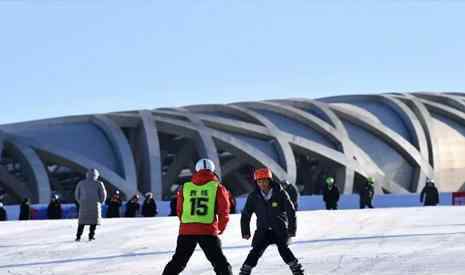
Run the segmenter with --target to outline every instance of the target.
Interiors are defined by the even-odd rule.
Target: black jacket
[[[176,208],[177,204],[177,200],[176,196],[175,196],[170,199],[170,212],[169,216],[176,216],[177,210]]]
[[[125,217],[136,217],[138,212],[140,208],[140,204],[136,201],[130,200],[126,205]]]
[[[367,202],[371,202],[374,196],[374,187],[370,184],[366,182],[366,183],[363,184],[359,192],[360,197],[360,201]]]
[[[19,221],[20,220],[30,220],[31,218],[31,214],[30,207],[29,203],[27,203],[23,202],[20,207]]]
[[[126,211],[124,214],[125,217],[129,218],[133,218],[137,216],[137,212],[139,212],[140,206],[140,204],[136,201],[131,200],[126,203]]]
[[[427,206],[434,206],[438,204],[439,202],[439,194],[437,188],[433,185],[429,186],[425,186],[421,192],[420,198],[420,202],[423,202],[424,200],[424,205]]]
[[[340,197],[340,193],[338,188],[334,184],[330,190],[328,185],[326,185],[323,190],[323,199],[326,203],[331,204],[337,203]]]
[[[61,202],[58,200],[53,201],[53,199],[49,204],[47,210],[47,215],[48,219],[61,219],[62,217],[62,211]]]
[[[299,202],[299,196],[300,198],[299,192],[296,185],[284,182],[283,181],[282,186],[284,189],[288,194],[293,204],[296,211],[298,210]]]
[[[153,217],[157,215],[158,213],[157,206],[155,201],[152,197],[152,199],[146,199],[143,204],[142,209],[142,215],[145,217]]]
[[[242,236],[250,235],[250,220],[253,213],[255,213],[257,220],[257,228],[253,238],[252,245],[259,243],[263,237],[265,238],[267,230],[271,229],[276,237],[279,239],[275,241],[287,242],[290,236],[295,236],[296,232],[296,215],[293,203],[291,201],[287,192],[278,184],[272,182],[272,195],[270,200],[266,201],[258,188],[249,195],[242,211],[241,220],[241,228]]]
[[[113,198],[106,204],[108,205],[107,214],[107,218],[119,218],[120,216],[120,208],[122,204],[122,203],[121,199],[117,198]]]
[[[6,209],[3,207],[1,207],[0,210],[0,221],[7,221],[8,218],[7,215]]]

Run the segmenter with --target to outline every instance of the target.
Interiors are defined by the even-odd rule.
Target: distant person
[[[372,177],[368,177],[366,181],[362,183],[361,189],[359,190],[360,200],[360,209],[364,209],[366,207],[370,208],[374,208],[372,204],[372,203],[374,196],[374,187],[375,179]]]
[[[179,189],[179,185],[175,184],[176,185],[172,185],[171,188],[170,207],[170,211],[169,216],[177,216],[177,193]]]
[[[163,271],[162,275],[178,275],[183,271],[195,250],[198,243],[213,267],[216,275],[232,275],[231,267],[222,251],[221,242],[218,236],[223,233],[229,220],[229,201],[227,191],[214,173],[215,167],[213,161],[206,159],[201,159],[196,163],[195,172],[192,177],[191,181],[184,183],[178,192],[177,213],[180,220],[180,226],[176,249],[172,258]]]
[[[249,194],[241,215],[241,230],[242,238],[247,240],[251,239],[250,222],[253,213],[256,217],[256,229],[252,241],[252,247],[245,261],[240,269],[239,275],[250,275],[253,268],[257,265],[258,261],[270,244],[276,244],[281,257],[291,270],[293,275],[304,275],[304,271],[302,266],[289,247],[289,239],[296,236],[296,215],[294,205],[289,197],[288,193],[284,190],[280,184],[272,180],[272,171],[268,168],[256,169],[254,176],[256,190]]]
[[[334,183],[335,182],[333,177],[329,176],[328,176],[325,181],[326,185],[324,186],[323,193],[323,199],[325,203],[327,211],[328,210],[337,210],[338,208],[338,203],[340,196],[340,192],[338,188]]]
[[[4,206],[2,202],[0,202],[0,221],[7,221],[8,219],[8,217],[6,209],[5,210]]]
[[[176,197],[171,197],[170,202],[170,211],[169,216],[176,216],[176,201],[177,201]]]
[[[290,198],[294,205],[294,207],[296,211],[298,210],[300,193],[296,185],[295,184],[291,184],[288,180],[283,180],[285,181],[280,182],[282,187],[288,194]]]
[[[142,215],[145,217],[155,217],[158,213],[158,211],[156,203],[153,197],[153,193],[149,192],[145,194],[145,199],[142,206]]]
[[[438,190],[435,185],[433,180],[432,179],[428,179],[426,183],[424,188],[422,190],[420,196],[420,202],[424,202],[424,206],[436,206],[439,202],[439,194]]]
[[[95,236],[96,226],[101,224],[101,206],[103,202],[105,202],[107,195],[103,182],[99,181],[99,171],[96,169],[91,169],[86,173],[86,178],[78,183],[75,192],[75,198],[79,205],[78,230],[76,236],[76,241],[80,241],[85,225],[90,225],[89,237],[89,241],[95,240]]]
[[[122,205],[122,200],[120,196],[120,191],[118,190],[117,189],[111,198],[107,203],[108,208],[107,209],[107,213],[106,217],[109,218],[119,218],[120,216],[120,208]]]
[[[230,206],[230,214],[235,214],[237,213],[236,206],[237,204],[236,199],[234,195],[231,191],[228,191]]]
[[[29,198],[24,198],[20,206],[20,209],[19,220],[30,220],[31,218],[31,211]]]
[[[139,201],[140,197],[139,194],[135,194],[126,204],[125,218],[126,217],[136,217],[140,209],[140,206]]]
[[[62,219],[63,214],[61,202],[59,199],[59,196],[56,194],[54,194],[48,206],[47,211],[47,215],[48,219]]]

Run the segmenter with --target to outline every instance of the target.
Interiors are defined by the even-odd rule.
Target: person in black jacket
[[[282,180],[281,184],[283,188],[288,194],[290,198],[294,205],[295,210],[297,211],[298,209],[299,203],[299,199],[300,195],[297,186],[294,184],[292,184],[287,180],[283,181]]]
[[[23,202],[21,204],[20,209],[19,220],[29,220],[31,219],[31,215],[30,206],[29,198],[24,198]]]
[[[268,246],[272,244],[277,244],[279,253],[286,264],[288,264],[294,275],[303,275],[304,271],[302,266],[289,248],[288,243],[290,238],[296,236],[296,215],[294,206],[288,194],[282,188],[280,184],[273,181],[271,170],[267,168],[263,168],[255,171],[254,177],[257,187],[248,197],[241,216],[241,226],[242,238],[247,240],[251,238],[250,227],[250,220],[253,213],[255,213],[257,220],[257,228],[253,237],[252,244],[252,248],[240,270],[240,275],[249,275]]]
[[[340,193],[338,188],[335,186],[334,182],[334,178],[330,176],[328,176],[325,181],[326,183],[323,190],[323,199],[326,205],[326,209],[329,210],[337,210],[338,208],[338,202],[340,197]]]
[[[142,208],[142,215],[145,217],[155,217],[158,213],[158,211],[156,203],[154,199],[153,198],[153,194],[149,192],[145,194],[145,199]]]
[[[428,179],[425,186],[422,190],[420,196],[420,202],[424,202],[424,206],[436,206],[439,202],[439,194],[438,190],[435,186],[434,182],[432,179]]]
[[[120,191],[118,190],[117,189],[111,198],[107,203],[108,208],[107,211],[107,218],[119,218],[120,216],[120,208],[122,205],[122,200],[120,197]]]
[[[8,217],[6,209],[5,210],[4,206],[2,202],[0,202],[0,221],[7,221],[8,219]]]
[[[140,198],[139,194],[135,194],[126,204],[125,218],[126,217],[136,217],[138,212],[140,208],[139,200]]]
[[[359,189],[360,201],[360,209],[362,209],[366,207],[373,208],[372,202],[374,195],[374,189],[373,184],[374,186],[375,181],[373,177],[368,177],[366,182],[363,183],[360,190]]]
[[[180,188],[178,184],[173,184],[170,189],[171,193],[170,200],[170,212],[169,216],[177,216],[177,193],[179,189]]]
[[[61,219],[62,217],[62,208],[61,203],[57,194],[53,195],[51,200],[48,206],[47,211],[47,215],[48,219]]]

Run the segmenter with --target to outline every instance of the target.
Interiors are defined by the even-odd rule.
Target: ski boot
[[[293,275],[306,275],[306,274],[301,264],[296,260],[288,264],[291,270]]]
[[[248,265],[243,265],[240,270],[240,271],[239,275],[250,275],[252,270],[252,267]]]

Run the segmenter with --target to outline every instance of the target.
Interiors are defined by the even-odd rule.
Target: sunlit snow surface
[[[365,210],[317,211],[298,212],[298,234],[290,247],[310,274],[465,274],[465,207],[442,206],[425,208],[390,208]],[[96,274],[146,275],[161,274],[162,270],[173,254],[177,238],[178,220],[173,217],[159,217],[161,218],[107,219],[97,230],[96,241],[87,242],[87,227],[81,242],[74,242],[77,220],[12,222],[0,223],[0,274],[59,274],[63,275]],[[233,267],[234,274],[239,274],[239,269],[250,248],[250,241],[242,240],[240,236],[240,215],[232,215],[228,228],[222,237],[225,254]],[[265,253],[252,274],[282,275],[291,273],[288,267],[282,261],[276,248],[272,245]],[[186,275],[215,274],[202,252],[198,247],[183,274]]]

